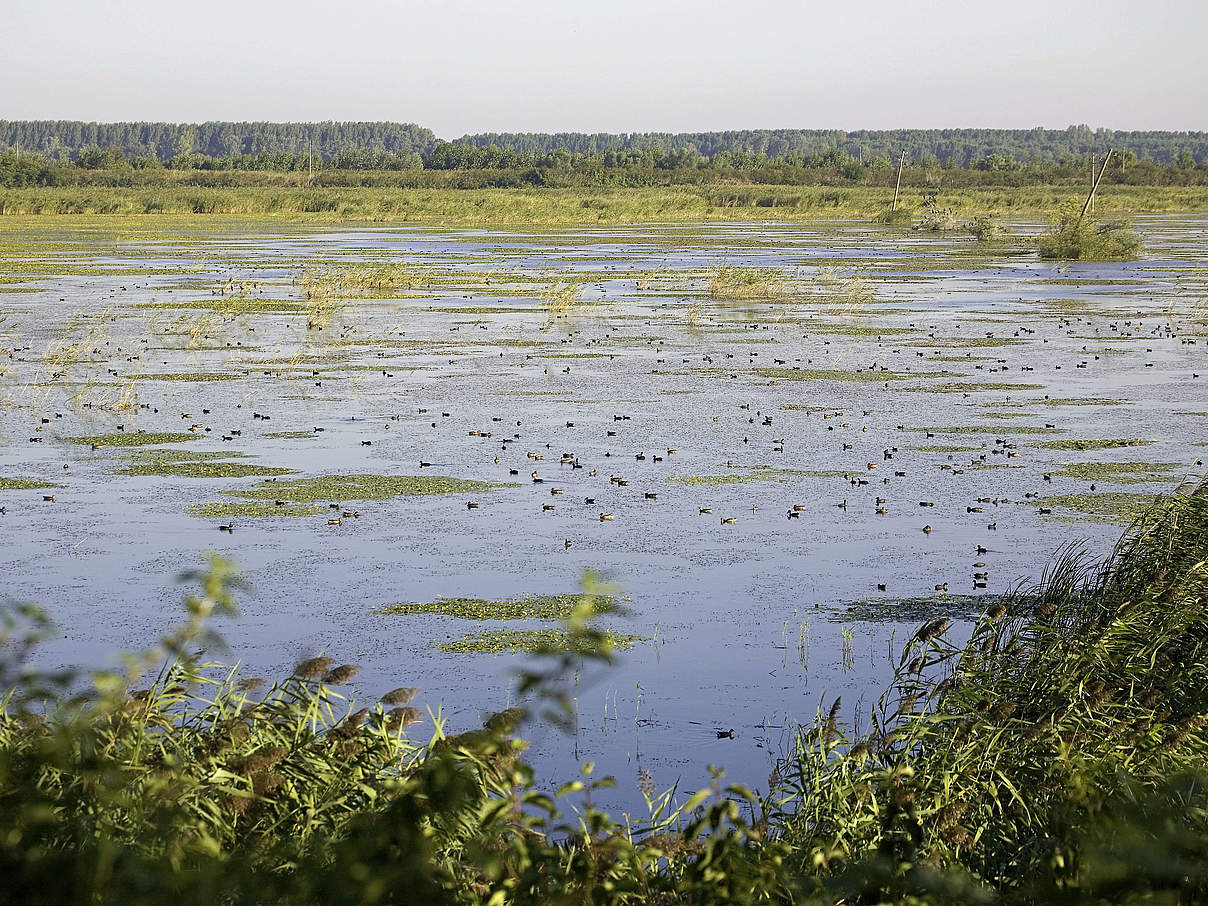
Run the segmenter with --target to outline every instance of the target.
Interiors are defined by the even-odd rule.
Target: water
[[[586,671],[575,688],[580,732],[569,737],[536,725],[525,730],[542,783],[565,782],[588,758],[620,781],[614,804],[635,809],[639,766],[661,786],[700,787],[715,763],[732,778],[761,787],[799,722],[841,694],[849,722],[865,718],[922,614],[969,614],[945,595],[995,594],[1040,571],[1058,546],[1077,537],[1096,555],[1108,551],[1123,527],[1030,497],[1099,492],[1158,493],[1172,488],[1205,452],[1208,218],[1146,218],[1142,262],[1053,265],[1022,249],[852,224],[635,226],[526,231],[367,225],[312,228],[145,220],[124,234],[97,221],[5,224],[0,303],[0,477],[53,481],[55,489],[1,490],[0,600],[40,602],[63,630],[42,661],[93,664],[150,642],[181,617],[179,575],[212,549],[242,565],[252,585],[237,623],[220,626],[249,675],[283,675],[302,655],[322,652],[364,668],[349,691],[363,701],[401,684],[418,685],[456,731],[509,704],[522,655],[446,654],[434,644],[509,624],[375,613],[383,605],[453,596],[496,598],[575,592],[589,569],[614,582],[632,616],[609,626],[646,637],[610,669]],[[177,449],[246,454],[239,462],[324,474],[440,475],[519,485],[485,492],[338,502],[361,515],[328,525],[330,515],[233,520],[233,533],[187,511],[259,480],[117,475],[136,449],[73,443],[66,438],[112,432],[195,432]],[[297,281],[304,271],[405,262],[429,271],[421,287],[348,299],[316,330]],[[776,300],[711,299],[709,272],[722,265],[781,268],[792,284]],[[1052,475],[1068,462],[1171,463],[1139,485]],[[588,278],[575,305],[553,317],[542,291],[567,277]],[[1148,444],[1082,452],[1031,446],[1051,440],[1129,438]],[[224,317],[223,302],[245,282],[249,299],[286,302]],[[160,379],[204,372],[231,380]],[[565,451],[584,468],[559,464]]]

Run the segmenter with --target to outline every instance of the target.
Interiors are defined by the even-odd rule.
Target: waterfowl
[[[736,524],[736,517],[721,517],[720,521],[722,525],[727,524]]]
[[[479,508],[479,504],[475,502],[467,502],[467,509],[475,509]]]
[[[341,518],[336,518],[334,519],[329,519],[327,523],[329,525],[339,525],[343,522]]]
[[[224,531],[229,533],[233,533],[233,522],[226,524],[219,524],[219,531]]]
[[[702,507],[698,509],[698,515],[712,514],[712,508]]]
[[[925,525],[922,530],[925,534],[930,534],[933,528],[929,525]]]
[[[600,513],[600,521],[609,521],[614,519],[614,515],[610,513]]]

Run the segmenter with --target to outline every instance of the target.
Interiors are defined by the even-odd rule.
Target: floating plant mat
[[[109,434],[71,437],[62,438],[67,442],[84,445],[123,447],[128,446],[154,446],[162,444],[181,443],[198,439],[199,435],[192,433],[119,432]]]
[[[973,595],[939,593],[932,595],[905,597],[887,596],[857,600],[847,604],[844,609],[828,613],[828,620],[835,623],[868,622],[919,623],[941,617],[966,620],[975,619],[1002,599],[1000,595],[993,594]]]
[[[545,651],[565,652],[577,650],[572,643],[572,637],[565,631],[557,629],[537,629],[533,630],[497,630],[482,632],[443,642],[433,642],[434,646],[445,652],[454,653],[529,653]],[[631,650],[636,644],[649,641],[647,637],[635,634],[606,631],[603,634],[608,644],[616,650]]]
[[[1127,523],[1141,515],[1158,499],[1157,495],[1140,493],[1110,492],[1071,494],[1044,497],[1028,503],[1048,509],[1058,508],[1075,512],[1086,518],[1092,518]]]
[[[1032,446],[1045,449],[1079,451],[1089,451],[1141,446],[1151,444],[1155,441],[1142,439],[1064,439],[1036,442],[1032,442]]]
[[[1181,480],[1184,466],[1177,463],[1155,462],[1098,462],[1078,463],[1065,463],[1059,470],[1048,473],[1051,477],[1067,477],[1085,481],[1102,481],[1120,484],[1126,484]]]
[[[0,491],[11,490],[32,490],[64,487],[62,485],[40,480],[15,478],[0,476]]]
[[[272,501],[279,499],[295,503],[312,503],[322,501],[362,500],[383,500],[400,496],[480,492],[519,485],[453,478],[439,475],[423,476],[361,474],[340,475],[336,474],[281,481],[265,481],[251,488],[224,492],[229,495],[249,500]]]
[[[704,475],[668,476],[668,481],[691,486],[726,485],[753,482],[783,481],[795,477],[832,478],[847,477],[850,473],[842,470],[807,470],[762,468],[752,467],[752,471]]]
[[[386,615],[436,614],[472,620],[564,620],[570,617],[575,608],[583,602],[590,602],[595,609],[606,609],[612,602],[612,597],[607,595],[568,594],[564,595],[544,595],[498,600],[458,597],[442,598],[429,602],[400,603],[386,606],[375,612]]]

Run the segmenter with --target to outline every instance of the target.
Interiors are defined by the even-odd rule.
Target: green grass
[[[347,188],[264,187],[210,188],[167,185],[147,188],[101,187],[52,187],[0,190],[0,213],[20,224],[29,215],[99,215],[115,225],[124,219],[153,213],[157,223],[177,223],[197,216],[280,221],[406,221],[440,223],[502,223],[546,224],[729,221],[864,219],[879,217],[892,199],[892,188],[761,186],[755,191],[723,191],[711,186],[679,186],[618,189],[477,189],[353,187]],[[1073,199],[1077,193],[1066,187],[1036,186],[957,189],[940,192],[938,203],[964,217],[988,210],[1009,211],[1012,216],[1046,216],[1063,201]],[[1106,213],[1198,212],[1208,208],[1208,188],[1119,186],[1099,199],[1100,210]],[[921,196],[915,189],[907,194],[916,204]],[[774,212],[760,202],[771,199]]]

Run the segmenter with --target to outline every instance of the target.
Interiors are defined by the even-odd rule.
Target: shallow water
[[[588,758],[620,781],[615,803],[634,808],[639,766],[661,786],[699,787],[714,763],[735,779],[761,787],[796,723],[841,694],[850,721],[867,714],[921,611],[897,609],[900,599],[998,593],[1040,572],[1060,544],[1082,538],[1093,555],[1109,551],[1123,526],[1029,497],[1090,493],[1091,480],[1057,475],[1064,463],[1171,463],[1136,485],[1097,479],[1095,492],[1162,493],[1195,468],[1208,436],[1208,218],[1142,220],[1146,249],[1141,262],[1055,265],[1012,243],[983,248],[965,238],[905,233],[862,224],[641,226],[525,231],[367,225],[312,229],[236,223],[119,233],[96,221],[1,224],[0,295],[0,477],[52,481],[54,489],[0,490],[0,599],[40,602],[63,629],[44,660],[87,664],[151,641],[181,614],[178,576],[210,548],[240,563],[253,583],[238,623],[221,627],[250,674],[281,675],[303,654],[323,652],[364,667],[350,691],[361,699],[410,683],[459,730],[514,702],[508,690],[524,656],[444,653],[434,643],[509,624],[374,613],[384,605],[449,596],[496,598],[574,592],[589,568],[614,581],[632,615],[612,628],[648,637],[606,671],[585,673],[576,692],[581,730],[572,738],[534,726],[532,759],[544,780],[564,781]],[[69,442],[118,430],[193,433],[178,449],[246,454],[232,461],[323,474],[440,475],[519,485],[481,492],[340,502],[359,517],[234,518],[231,534],[188,511],[259,479],[118,475],[136,449]],[[347,297],[309,329],[302,272],[402,262],[427,270],[419,287]],[[709,271],[722,265],[781,268],[790,282],[776,298],[736,301],[710,298]],[[570,276],[587,278],[576,302],[553,314],[542,291]],[[1083,451],[1032,446],[1051,440],[1129,438],[1146,445]],[[967,613],[940,600],[927,613]],[[744,476],[728,483],[671,479]],[[221,310],[241,292],[246,310]],[[224,380],[162,379],[202,373]],[[584,468],[559,464],[565,451]]]

